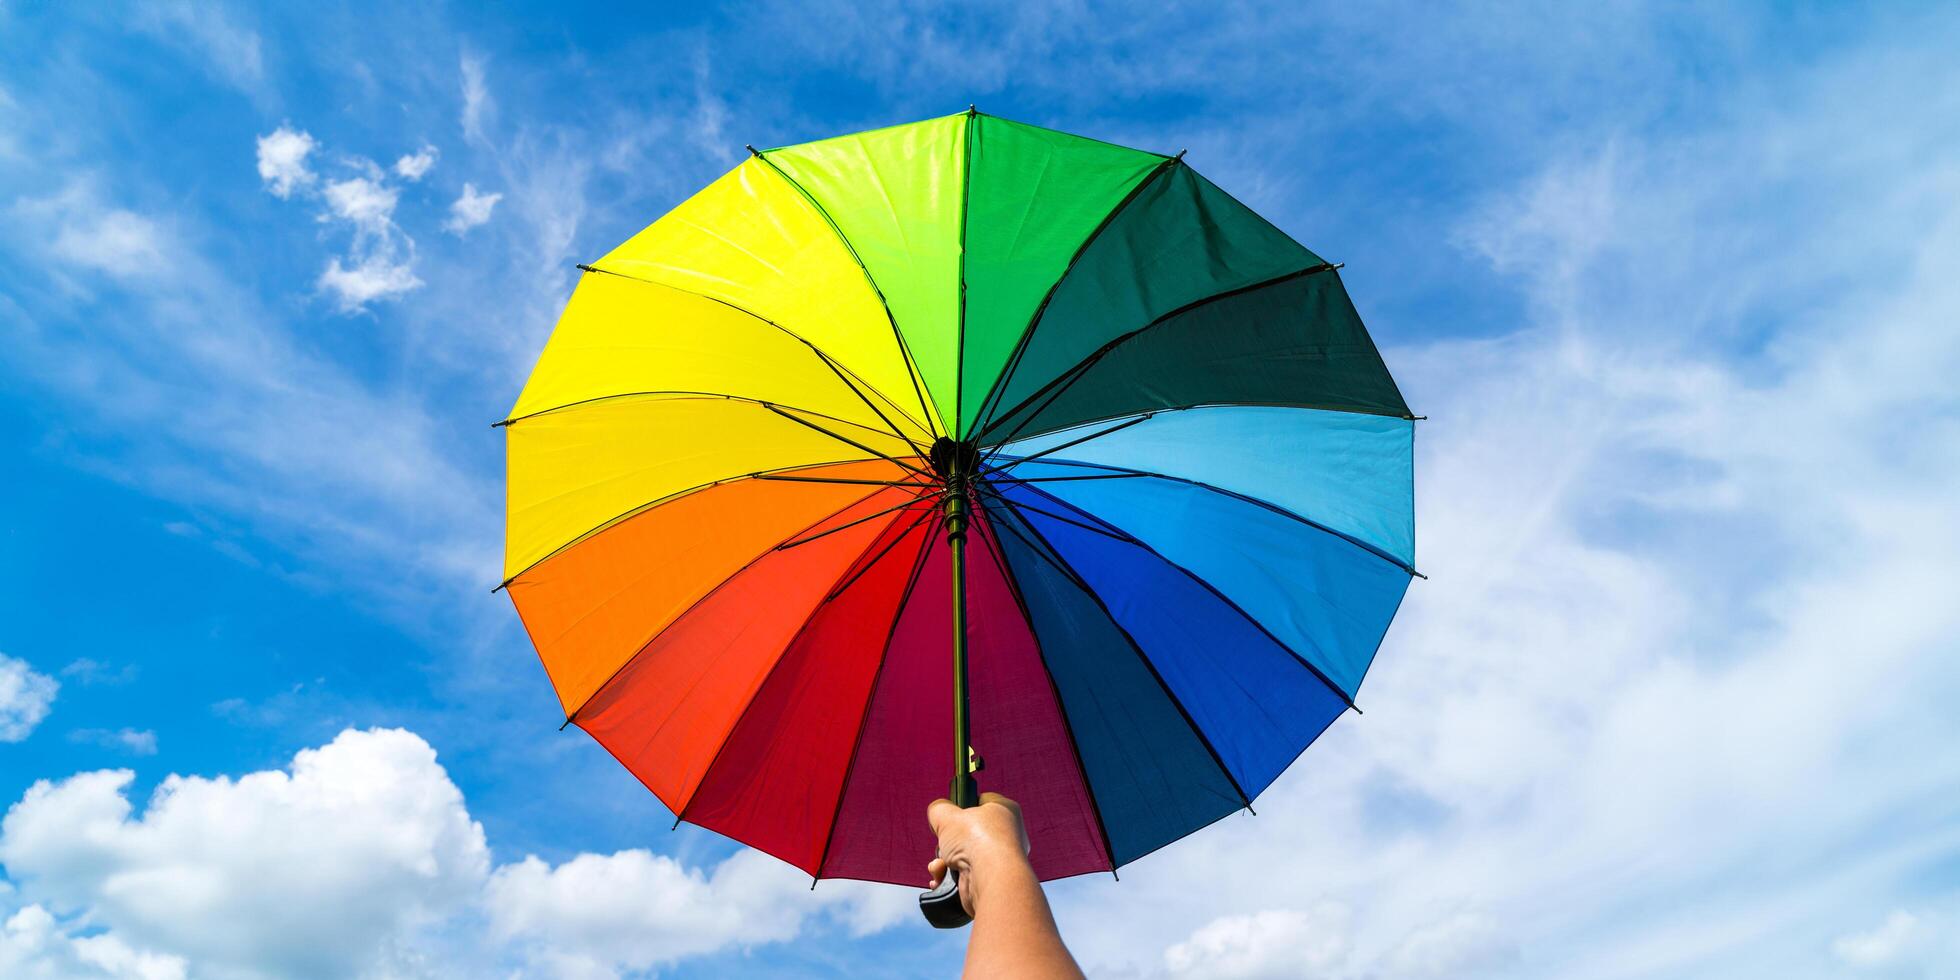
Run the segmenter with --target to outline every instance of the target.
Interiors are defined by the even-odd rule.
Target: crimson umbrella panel
[[[971,113],[760,154],[589,270],[510,425],[513,480],[509,589],[574,723],[639,776],[678,816],[781,858],[812,875],[917,884],[936,846],[922,815],[969,746],[986,763],[970,779],[1024,804],[1036,872],[1045,879],[1113,869],[1245,807],[1349,707],[1413,575],[1412,416],[1344,290],[1338,270],[1175,159]]]

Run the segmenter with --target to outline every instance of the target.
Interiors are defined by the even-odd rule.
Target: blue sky
[[[582,734],[556,730],[557,702],[496,583],[501,534],[501,440],[494,431],[585,262],[760,147],[964,109],[1173,152],[1336,262],[1422,423],[1417,583],[1351,715],[1242,816],[1124,870],[1053,889],[1064,930],[1093,974],[1124,977],[1933,977],[1960,959],[1960,603],[1954,603],[1960,470],[1960,73],[1950,55],[1960,20],[1935,6],[1731,5],[1691,12],[1632,4],[1521,4],[1461,15],[1414,5],[1189,4],[1142,14],[1079,4],[991,7],[813,3],[633,12],[602,4],[251,9],[238,4],[0,5],[0,697],[0,974],[26,976],[947,975],[959,946],[916,925],[904,890],[808,883],[670,815]]]

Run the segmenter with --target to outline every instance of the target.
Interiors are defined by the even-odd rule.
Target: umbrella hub
[[[975,472],[978,466],[979,450],[977,443],[970,441],[957,441],[941,435],[930,447],[929,458],[934,473],[950,487]]]

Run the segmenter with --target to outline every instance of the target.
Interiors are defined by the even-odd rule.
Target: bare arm
[[[1044,894],[1027,856],[1028,842],[1018,804],[999,794],[985,793],[979,806],[965,810],[942,798],[928,807],[927,818],[939,841],[939,856],[928,865],[933,885],[937,885],[949,865],[958,871],[961,901],[974,919],[963,974],[969,978],[1013,977],[1034,980],[1081,980],[1083,975],[1063,943]]]

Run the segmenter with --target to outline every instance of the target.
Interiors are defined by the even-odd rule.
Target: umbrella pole
[[[970,742],[970,725],[968,699],[965,561],[965,541],[967,532],[969,504],[964,476],[956,462],[951,477],[953,488],[946,501],[948,543],[951,554],[953,687],[954,763],[949,799],[961,807],[971,807],[979,805],[977,786],[972,774],[975,768]]]
[[[962,808],[978,806],[980,796],[973,775],[981,763],[971,750],[967,677],[965,543],[969,522],[968,478],[978,459],[970,444],[953,443],[943,438],[933,448],[934,465],[943,475],[948,491],[945,504],[946,530],[951,559],[952,617],[954,764],[947,798]],[[939,886],[919,894],[921,911],[932,926],[943,929],[963,927],[971,922],[958,893],[958,874],[949,867]]]

